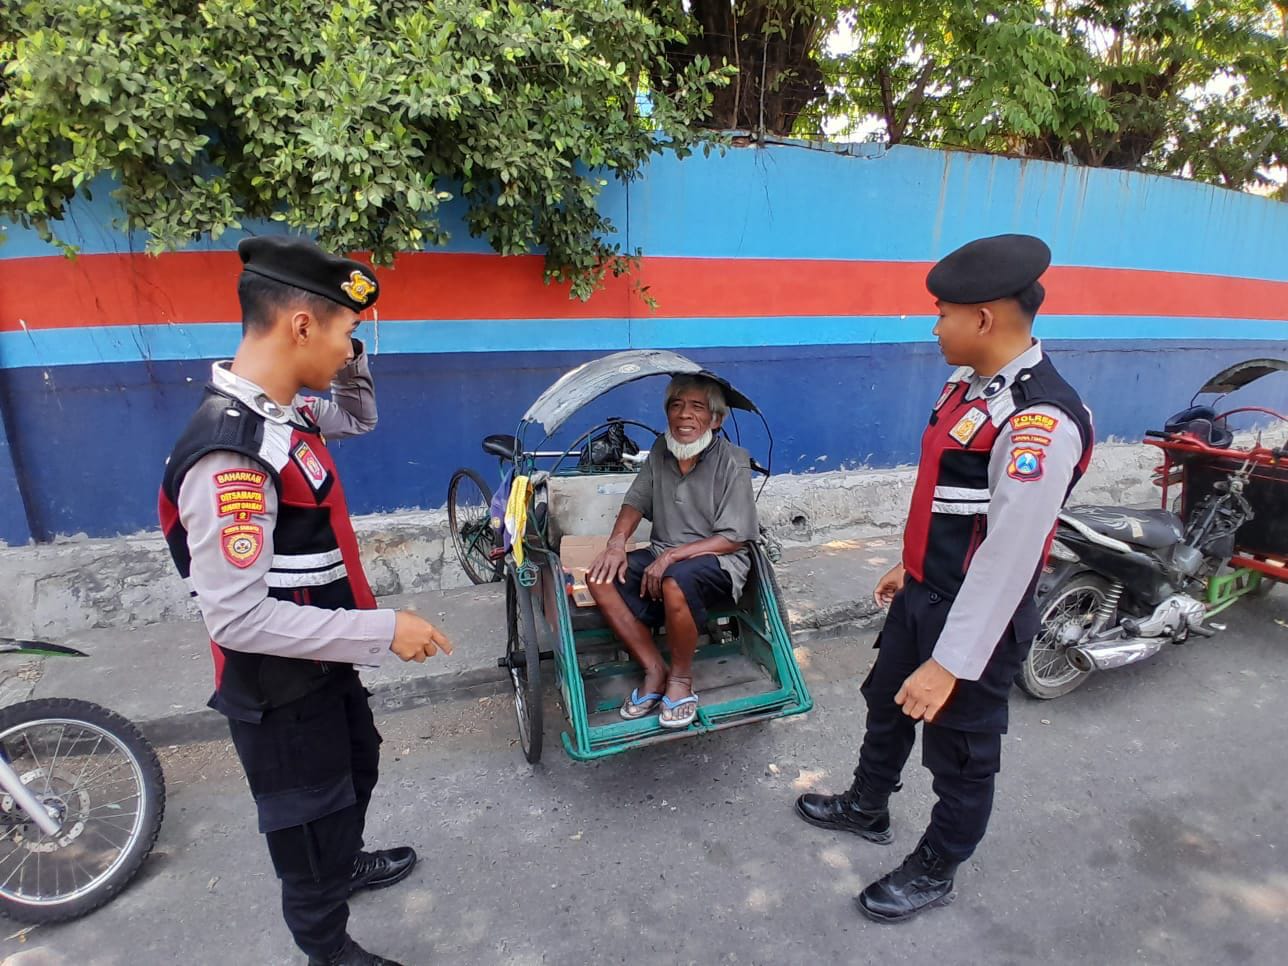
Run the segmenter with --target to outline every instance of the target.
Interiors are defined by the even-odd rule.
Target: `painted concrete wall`
[[[1036,334],[1095,410],[1099,435],[1133,439],[1185,404],[1206,376],[1242,357],[1288,353],[1288,205],[1171,179],[910,148],[834,150],[781,146],[654,163],[639,181],[610,188],[602,201],[628,249],[644,249],[641,280],[658,304],[651,310],[623,279],[583,304],[542,283],[540,258],[499,258],[459,227],[448,249],[406,256],[388,271],[377,318],[363,325],[378,381],[382,423],[374,435],[336,445],[355,513],[442,505],[450,472],[458,465],[488,466],[477,442],[485,433],[511,431],[530,402],[568,366],[625,346],[675,348],[719,370],[760,403],[773,427],[775,473],[895,465],[913,460],[924,419],[947,371],[930,336],[933,310],[922,281],[929,263],[972,237],[1006,231],[1031,231],[1049,240],[1055,257]],[[11,543],[75,533],[110,535],[151,528],[162,461],[197,400],[212,359],[230,356],[237,342],[235,235],[157,259],[142,254],[143,240],[116,232],[108,192],[101,186],[63,228],[83,253],[73,262],[15,226],[0,249],[0,399],[9,436],[0,436],[0,538]],[[661,418],[655,384],[621,389],[586,414]],[[1239,398],[1288,409],[1288,377],[1274,377]],[[743,421],[743,441],[764,458],[764,433]]]

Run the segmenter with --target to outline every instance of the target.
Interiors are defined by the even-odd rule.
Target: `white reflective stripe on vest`
[[[275,570],[311,570],[334,565],[343,561],[342,552],[338,549],[324,553],[308,554],[275,554],[272,559],[271,567]]]
[[[944,486],[936,486],[934,492],[934,499],[946,501],[981,501],[987,504],[991,499],[991,494],[988,488],[975,488]]]
[[[265,577],[268,586],[275,588],[293,588],[321,586],[343,578],[347,576],[347,569],[343,563],[327,570],[310,572],[278,572],[270,571]]]
[[[952,515],[982,515],[987,514],[989,507],[989,502],[951,502],[935,500],[932,504],[932,513]]]

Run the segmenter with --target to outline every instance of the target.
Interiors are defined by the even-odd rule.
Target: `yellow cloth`
[[[524,548],[523,539],[526,528],[526,518],[531,486],[528,476],[519,475],[514,477],[509,494],[505,514],[505,526],[511,537],[511,548],[516,566],[522,566],[524,559]]]

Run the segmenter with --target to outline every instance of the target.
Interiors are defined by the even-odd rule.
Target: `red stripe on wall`
[[[239,317],[234,285],[240,266],[235,252],[191,253],[150,256],[135,254],[0,259],[0,330],[112,325],[236,321]],[[661,317],[929,315],[934,309],[923,284],[928,263],[816,260],[713,259],[656,257],[645,259],[639,276]],[[393,268],[379,271],[385,291],[378,306],[381,319],[518,319],[640,317],[651,314],[629,278],[613,279],[587,303],[568,299],[566,286],[544,285],[541,258],[420,252],[400,257]],[[1044,312],[1059,315],[1199,317],[1288,320],[1288,282],[1178,273],[1078,267],[1054,267],[1043,277],[1049,293]]]

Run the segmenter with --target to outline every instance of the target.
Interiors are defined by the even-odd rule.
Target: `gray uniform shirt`
[[[1058,407],[1040,405],[1027,408],[1022,412],[1047,415],[1056,421],[1053,430],[1016,429],[1006,412],[1006,421],[990,452],[987,535],[973,556],[932,656],[958,679],[978,680],[1017,610],[1041,561],[1042,553],[1066,497],[1068,486],[1083,452],[1082,438],[1074,421]],[[970,374],[967,398],[977,398],[989,384],[1001,379],[1001,389],[994,389],[998,399],[1022,369],[1034,366],[1042,359],[1041,344],[1037,343],[990,379]],[[1041,452],[1039,476],[1017,470],[1012,461],[1036,445]],[[1034,439],[1047,439],[1047,444],[1035,443]]]
[[[659,437],[624,498],[624,504],[632,506],[652,522],[651,547],[654,553],[715,536],[722,536],[733,542],[744,543],[758,539],[759,528],[751,482],[749,453],[718,435],[687,475],[681,474],[678,462]],[[744,548],[734,553],[718,555],[717,561],[731,578],[734,599],[740,595],[750,568],[750,553]]]
[[[177,498],[180,521],[186,530],[191,558],[191,584],[211,639],[229,650],[364,665],[378,665],[391,648],[396,614],[393,610],[330,610],[268,597],[269,571],[273,564],[273,537],[278,501],[274,486],[265,486],[263,512],[253,517],[264,529],[263,547],[254,563],[244,568],[230,562],[221,548],[221,532],[228,519],[219,515],[214,475],[223,470],[247,468],[263,471],[263,465],[242,454],[217,451],[202,458],[186,474]],[[331,400],[298,396],[288,411],[273,403],[260,387],[232,373],[225,363],[215,363],[212,377],[215,387],[245,403],[280,430],[289,432],[289,423],[305,425],[299,411],[306,408],[325,436],[332,439],[361,434],[376,426],[377,414],[373,383],[364,351],[334,379]]]

